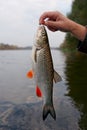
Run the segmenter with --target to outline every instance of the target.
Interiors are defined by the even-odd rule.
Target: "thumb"
[[[57,22],[53,21],[46,21],[45,24],[48,28],[50,30],[54,32],[58,30],[58,27]]]
[[[45,21],[45,25],[48,26],[52,27],[52,28],[57,26],[56,21],[52,21],[48,20],[49,21]]]

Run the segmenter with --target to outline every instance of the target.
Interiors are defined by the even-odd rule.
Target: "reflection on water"
[[[68,57],[66,61],[66,67],[65,71],[66,75],[66,79],[68,87],[68,92],[69,90],[68,94],[74,101],[75,106],[76,106],[81,113],[81,119],[79,120],[79,124],[82,130],[87,130],[87,55],[79,53],[75,53],[77,54],[73,54]]]
[[[26,78],[26,74],[29,69],[31,69],[31,50],[27,50],[25,51],[0,51],[0,130],[53,130],[78,130],[81,128],[86,128],[86,117],[87,113],[86,92],[87,81],[86,79],[87,75],[86,70],[86,62],[87,56],[81,55],[75,55],[68,57],[65,56],[61,51],[57,50],[52,50],[52,54],[54,63],[54,67],[57,72],[62,76],[63,81],[59,82],[61,83],[54,84],[54,93],[53,97],[54,101],[54,105],[56,112],[57,118],[55,122],[49,115],[46,121],[42,121],[42,108],[43,110],[42,100],[37,98],[35,92],[35,86],[33,80],[30,80]],[[65,97],[66,93],[68,93],[67,96],[66,95]]]

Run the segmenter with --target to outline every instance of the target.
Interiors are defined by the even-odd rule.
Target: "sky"
[[[32,46],[35,41],[35,35],[38,27],[39,19],[39,18],[43,12],[48,11],[59,11],[65,15],[70,12],[72,3],[73,0],[0,0],[0,43],[11,44],[21,46]],[[50,43],[50,46],[54,47],[58,47],[63,42],[65,35],[66,34],[58,31],[56,32],[52,32],[47,29],[47,31]]]

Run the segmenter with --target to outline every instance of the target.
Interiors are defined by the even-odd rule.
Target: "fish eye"
[[[45,34],[46,33],[42,32],[42,36],[45,36]]]

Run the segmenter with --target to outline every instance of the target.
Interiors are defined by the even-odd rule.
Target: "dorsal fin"
[[[54,70],[54,79],[55,83],[60,82],[62,79],[60,75]]]

